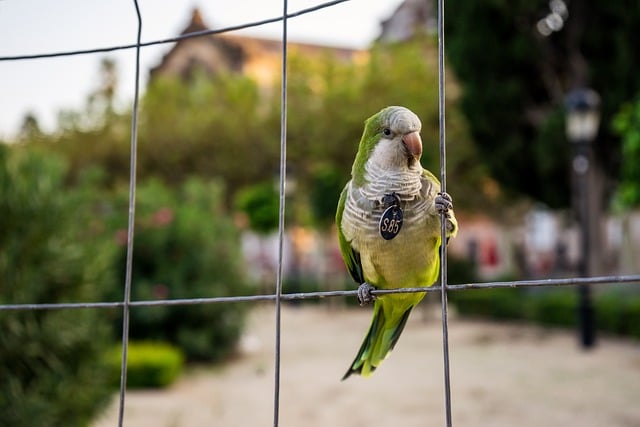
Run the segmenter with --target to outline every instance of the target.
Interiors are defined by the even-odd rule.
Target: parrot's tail
[[[368,332],[352,364],[341,380],[347,379],[352,374],[358,374],[365,377],[371,375],[394,347],[402,332],[413,307],[411,305],[398,319],[387,319],[380,299],[376,299],[373,318]]]

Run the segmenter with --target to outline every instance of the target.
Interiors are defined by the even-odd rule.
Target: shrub
[[[478,281],[478,278],[475,266],[473,262],[464,258],[453,256],[449,254],[447,261],[447,274],[448,284],[458,284],[473,283]]]
[[[450,300],[460,314],[469,316],[496,319],[526,320],[545,326],[562,327],[575,327],[578,322],[578,292],[575,287],[558,289],[488,289],[451,292]],[[640,296],[636,293],[620,293],[612,291],[606,292],[594,292],[592,299],[595,311],[595,325],[598,330],[624,336],[640,339]]]
[[[597,315],[597,325],[602,329],[615,334],[623,335],[627,335],[637,339],[640,339],[640,297],[637,293],[621,292],[609,292],[602,295],[599,295],[595,302]]]
[[[533,292],[529,292],[529,296],[526,303],[528,308],[526,311],[527,317],[539,324],[546,326],[553,326],[572,327],[576,325],[578,313],[577,290],[573,288],[571,289],[539,289]]]
[[[137,209],[134,245],[131,296],[133,300],[194,298],[238,295],[250,293],[242,275],[239,236],[229,215],[221,208],[222,190],[220,184],[190,179],[175,191],[156,181],[141,183],[137,190]],[[131,309],[130,333],[131,339],[167,342],[179,347],[189,361],[216,361],[228,355],[234,348],[241,333],[244,321],[245,306],[241,304],[208,304],[206,305],[139,307]],[[123,278],[126,256],[125,243],[122,239],[118,266]],[[119,333],[121,326],[121,315],[114,319],[114,332]],[[113,291],[112,299],[121,299],[123,294],[121,287]],[[121,228],[115,235],[122,237],[127,233]],[[126,224],[125,218],[120,218],[120,224]]]
[[[636,339],[640,339],[640,297],[635,295],[635,298],[628,300],[623,309],[623,319],[624,331],[630,336]]]
[[[625,302],[622,296],[617,293],[611,292],[598,296],[595,301],[597,317],[597,322],[599,329],[616,334],[625,334],[629,332],[625,320]]]
[[[181,373],[184,363],[184,355],[179,349],[169,344],[156,342],[129,342],[127,352],[127,388],[162,388],[171,385]],[[122,346],[117,346],[107,353],[106,361],[111,383],[114,387],[118,387],[120,383]]]
[[[279,195],[273,183],[269,182],[264,182],[244,189],[238,192],[235,202],[236,208],[245,214],[248,219],[250,228],[259,233],[267,233],[278,228],[279,218]]]
[[[89,192],[82,189],[71,191],[64,187],[63,180],[66,168],[63,162],[52,156],[44,156],[15,147],[0,146],[0,265],[0,304],[35,303],[50,303],[97,300],[97,293],[112,277],[106,268],[110,263],[108,249],[97,240],[91,229],[99,223],[93,222]],[[0,424],[15,426],[53,425],[78,426],[87,424],[98,410],[107,404],[111,393],[100,356],[108,344],[108,329],[96,310],[74,310],[0,311],[0,377],[3,383],[0,398]]]
[[[456,307],[459,313],[464,315],[486,317],[498,319],[516,319],[524,317],[524,300],[522,291],[518,289],[480,289],[455,292],[451,292],[451,301]]]

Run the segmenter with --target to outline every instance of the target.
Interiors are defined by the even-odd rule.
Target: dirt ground
[[[452,314],[449,325],[453,426],[525,427],[536,426],[627,427],[640,426],[640,343],[599,336],[597,348],[587,353],[580,350],[574,333],[520,325],[501,324],[461,319]],[[394,352],[371,378],[352,377],[343,382],[339,381],[356,353],[370,321],[371,308],[330,310],[327,306],[282,307],[282,330],[279,426],[311,427],[444,426],[442,335],[438,305],[414,312]],[[244,426],[273,426],[275,308],[271,306],[256,306],[252,312],[242,345],[242,355],[222,368],[192,368],[170,388],[162,391],[128,391],[126,397],[125,426],[146,427]],[[113,406],[91,427],[117,427],[117,400],[114,396]]]

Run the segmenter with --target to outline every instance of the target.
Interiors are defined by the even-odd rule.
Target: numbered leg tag
[[[402,226],[403,218],[403,214],[402,210],[399,206],[393,205],[385,210],[382,215],[380,220],[379,227],[379,231],[381,236],[386,240],[390,240],[396,237],[400,231]]]

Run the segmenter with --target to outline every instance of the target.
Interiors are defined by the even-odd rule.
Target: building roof
[[[418,33],[422,32],[427,33],[435,33],[437,24],[436,9],[434,0],[404,0],[396,9],[389,18],[385,19],[381,24],[381,32],[377,40],[385,42],[402,42],[410,39]]]
[[[226,33],[199,36],[180,40],[163,56],[160,63],[150,70],[150,79],[162,75],[180,76],[187,79],[196,68],[212,75],[222,71],[243,73],[254,78],[261,84],[271,84],[280,70],[282,46],[281,40],[277,40]],[[341,60],[352,61],[366,54],[365,51],[354,49],[288,41],[288,51],[314,56],[328,53]],[[192,13],[191,20],[181,33],[183,35],[195,32],[205,31],[210,29],[203,19],[199,9],[195,8]]]

